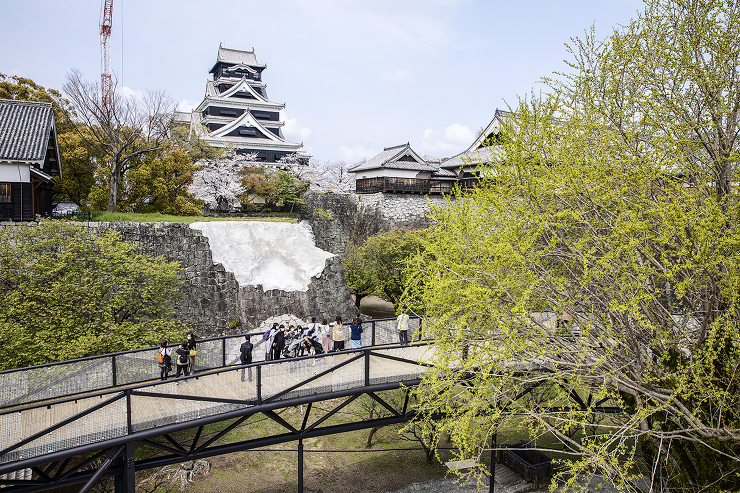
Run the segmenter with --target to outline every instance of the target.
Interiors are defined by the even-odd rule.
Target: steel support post
[[[116,358],[114,354],[111,358],[112,362],[112,387],[116,387],[117,385],[117,369]]]
[[[376,326],[375,321],[371,321],[371,346],[375,346],[376,344]]]
[[[301,438],[298,442],[298,493],[303,493],[304,489],[303,488],[303,467],[304,463],[303,456],[303,441]]]
[[[115,476],[115,493],[135,493],[135,467],[134,444],[132,441],[125,444],[125,456],[122,457],[123,463],[122,474]]]

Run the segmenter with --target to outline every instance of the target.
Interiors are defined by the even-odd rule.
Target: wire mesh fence
[[[0,372],[0,408],[20,405],[67,396],[99,391],[122,385],[130,385],[158,379],[161,373],[157,361],[157,346],[141,349]],[[195,358],[195,371],[207,371],[228,366],[241,364],[239,351],[245,335],[250,335],[254,345],[253,362],[265,361],[265,342],[262,338],[262,333],[252,333],[197,340],[197,354]],[[363,322],[362,346],[396,344],[399,340],[396,319],[380,319]],[[421,320],[413,317],[409,323],[411,336],[419,331]],[[344,324],[345,345],[349,346],[350,336],[349,326]]]
[[[340,352],[314,357],[290,359],[219,370],[191,377],[135,386],[124,391],[114,390],[86,397],[74,398],[0,412],[0,464],[7,463],[100,442],[167,425],[181,423],[273,402],[300,397],[321,395],[325,397],[337,392],[362,388],[371,385],[409,381],[420,377],[426,370],[424,363],[431,359],[434,349],[430,344]],[[137,368],[135,361],[130,367]]]

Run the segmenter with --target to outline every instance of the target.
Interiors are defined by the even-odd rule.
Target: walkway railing
[[[432,357],[433,345],[415,344],[410,346],[351,350],[311,357],[303,357],[222,369],[185,378],[162,381],[0,411],[0,464],[17,463],[25,468],[22,461],[48,455],[52,461],[56,452],[62,454],[71,449],[86,452],[85,446],[95,447],[105,441],[104,447],[114,446],[133,434],[144,441],[150,435],[165,433],[172,429],[203,425],[211,417],[211,421],[227,419],[248,414],[248,408],[259,406],[260,410],[295,405],[298,400],[320,400],[384,387],[397,387],[399,382],[414,384],[427,369],[424,362]]]
[[[25,404],[67,396],[98,391],[124,385],[130,385],[158,379],[161,372],[156,360],[157,346],[140,349],[4,371],[0,372],[0,408]],[[195,371],[206,371],[239,364],[239,348],[247,334],[240,334],[198,340]],[[399,343],[395,319],[378,319],[363,322],[362,347]],[[264,361],[264,343],[261,333],[250,333],[254,345],[253,362]],[[418,331],[420,319],[414,317],[410,322],[410,332]],[[349,327],[346,323],[344,327],[346,345],[349,346]]]

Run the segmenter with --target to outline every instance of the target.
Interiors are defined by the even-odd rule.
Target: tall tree
[[[80,137],[94,154],[101,156],[101,166],[107,167],[108,191],[108,212],[116,212],[120,185],[122,177],[127,171],[140,165],[148,154],[163,149],[168,139],[174,107],[173,103],[164,92],[147,92],[142,101],[137,100],[134,96],[123,96],[120,91],[113,91],[112,101],[109,107],[104,107],[101,100],[99,84],[84,81],[81,72],[72,71],[68,76],[63,88],[70,99],[79,123],[78,128]]]
[[[405,269],[410,259],[416,255],[424,255],[423,248],[423,242],[426,232],[422,230],[401,230],[378,233],[371,236],[360,245],[350,243],[343,261],[346,280],[349,288],[355,292],[355,301],[358,308],[363,297],[373,294],[379,296],[392,303],[397,307],[402,296],[409,286],[409,276]]]
[[[591,34],[573,41],[571,71],[549,79],[552,93],[522,102],[502,130],[500,157],[483,171],[483,185],[433,213],[435,222],[424,248],[430,255],[415,260],[411,274],[424,283],[407,300],[422,304],[437,334],[435,367],[426,374],[418,395],[429,420],[436,411],[446,415],[437,434],[449,434],[464,459],[484,451],[499,428],[509,425],[527,429],[541,448],[552,448],[567,466],[560,478],[598,474],[627,491],[647,491],[638,476],[647,476],[651,491],[738,491],[740,450],[740,239],[739,200],[731,185],[736,180],[740,126],[740,3],[731,0],[646,0],[645,12],[601,42]],[[555,322],[566,311],[573,322]]]
[[[126,190],[125,198],[119,203],[121,210],[144,213],[151,213],[158,212],[163,214],[180,215],[201,215],[203,202],[197,199],[188,190],[198,169],[197,165],[193,164],[187,153],[179,149],[175,149],[158,156],[150,155],[141,165],[126,174],[124,186]]]

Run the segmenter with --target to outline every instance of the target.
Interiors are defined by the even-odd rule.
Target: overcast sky
[[[535,0],[525,1],[473,0],[235,0],[114,0],[112,66],[122,88],[133,93],[163,88],[185,110],[203,100],[205,86],[220,43],[231,49],[255,49],[258,62],[268,65],[263,75],[270,100],[286,103],[284,133],[289,140],[303,142],[306,150],[320,161],[342,159],[351,162],[374,155],[386,147],[408,142],[417,152],[446,158],[467,148],[477,132],[490,121],[496,108],[505,109],[536,87],[540,77],[565,69],[566,43],[595,24],[598,37],[606,37],[614,27],[628,22],[642,6],[642,0]],[[100,0],[0,0],[0,74],[26,76],[47,87],[61,89],[66,74],[74,67],[90,80],[100,79],[100,46],[99,42]]]

